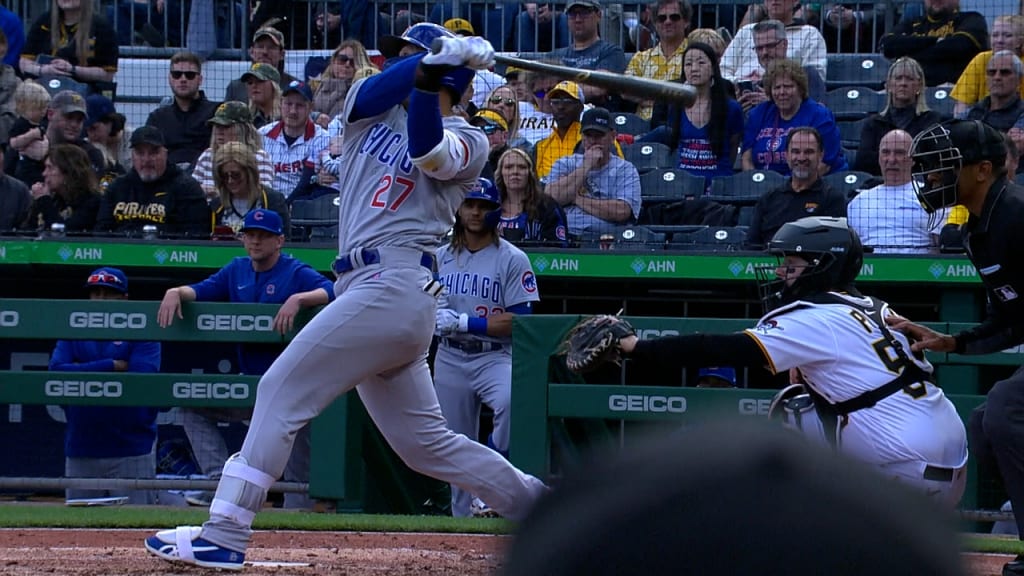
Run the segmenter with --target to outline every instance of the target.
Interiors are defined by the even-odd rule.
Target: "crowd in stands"
[[[793,0],[773,0],[749,6],[735,27],[696,28],[707,7],[680,0],[657,0],[647,5],[612,4],[602,0],[574,0],[562,5],[497,3],[492,14],[469,2],[459,15],[446,2],[394,11],[394,5],[343,2],[318,9],[304,39],[329,44],[330,53],[298,79],[284,71],[285,52],[302,43],[286,39],[288,2],[250,16],[249,68],[220,94],[204,93],[203,58],[184,48],[170,58],[165,104],[150,111],[144,127],[127,125],[111,86],[121,44],[183,45],[188,34],[152,34],[170,27],[149,10],[141,17],[122,18],[122,1],[97,12],[89,0],[52,0],[51,9],[21,28],[25,39],[1,35],[0,124],[4,177],[0,184],[0,222],[5,230],[32,234],[59,224],[67,231],[135,236],[145,229],[164,237],[221,238],[235,233],[250,210],[265,207],[282,213],[289,238],[307,241],[314,226],[289,224],[289,212],[302,203],[337,194],[343,124],[339,116],[345,95],[354,82],[380,71],[371,50],[392,56],[366,26],[399,34],[398,26],[434,20],[458,34],[486,36],[499,49],[523,49],[550,63],[693,85],[698,97],[686,107],[510,67],[479,73],[458,109],[487,135],[492,151],[483,175],[498,182],[505,198],[502,230],[515,241],[567,247],[606,235],[636,234],[641,226],[669,227],[650,237],[673,247],[673,227],[718,226],[730,231],[728,249],[757,249],[785,221],[809,214],[847,215],[875,251],[913,253],[950,249],[915,200],[906,143],[926,127],[952,117],[981,120],[1007,135],[1018,150],[1024,146],[1024,16],[974,11],[959,0],[930,0],[902,5],[890,30],[873,5],[799,5]],[[837,79],[829,64],[862,56],[865,71],[887,57],[889,73],[877,84],[855,71]],[[16,14],[0,11],[0,29],[17,37]],[[337,234],[326,221],[318,240]],[[947,225],[960,223],[954,209]]]

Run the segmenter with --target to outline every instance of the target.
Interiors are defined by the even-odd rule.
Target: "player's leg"
[[[479,438],[480,402],[474,389],[472,364],[470,356],[440,344],[434,363],[434,380],[437,397],[444,417],[452,431],[474,440]],[[467,517],[471,515],[470,507],[472,495],[452,484],[451,489],[452,515],[456,517]]]
[[[99,458],[91,458],[71,457],[65,459],[65,478],[100,478],[105,477],[106,471]],[[66,500],[72,500],[107,497],[107,490],[74,488],[65,489],[65,494]]]
[[[523,519],[532,505],[548,488],[538,479],[520,471],[495,451],[462,435],[456,434],[446,427],[424,357],[399,371],[360,384],[357,389],[367,411],[391,446],[407,465],[414,470],[452,484],[479,497],[503,517],[517,521]]]
[[[185,408],[180,410],[183,430],[190,443],[194,457],[201,473],[212,478],[218,478],[222,467],[229,455],[226,443],[215,421],[201,410]]]
[[[1024,510],[1024,368],[1019,368],[1012,376],[995,384],[988,394],[982,421],[984,436],[988,439],[1014,511]],[[1019,533],[1024,539],[1024,514],[1017,514],[1016,519]],[[1021,564],[1017,573],[1024,574],[1024,563],[1016,562],[1013,564]]]
[[[311,453],[311,425],[307,424],[297,433],[282,479],[286,482],[309,482]],[[283,508],[288,509],[311,509],[313,502],[308,492],[301,493],[288,492],[284,494]]]
[[[155,477],[156,464],[155,451],[135,456],[111,459],[112,469],[110,474],[105,477],[113,478],[128,478],[151,479]],[[139,490],[124,489],[110,491],[110,496],[127,496],[129,504],[156,504],[156,492],[152,490]]]
[[[510,354],[504,351],[483,354],[473,361],[477,375],[476,390],[482,399],[492,410],[494,414],[493,429],[491,439],[495,449],[507,456],[509,449],[512,363]]]

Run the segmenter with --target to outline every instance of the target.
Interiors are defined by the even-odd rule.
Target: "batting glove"
[[[453,310],[445,308],[440,308],[436,310],[435,319],[435,334],[443,337],[452,335],[460,331],[461,319],[461,315]]]
[[[439,37],[441,48],[438,52],[428,54],[422,59],[423,64],[432,65],[462,66],[477,70],[487,69],[493,66],[495,53],[492,46],[486,39],[478,37],[457,38]]]

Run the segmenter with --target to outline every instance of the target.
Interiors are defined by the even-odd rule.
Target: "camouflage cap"
[[[219,105],[214,114],[206,123],[224,126],[232,125],[242,123],[250,123],[254,120],[248,106],[244,103],[236,101],[228,101]]]
[[[49,104],[49,109],[56,110],[65,115],[78,112],[88,117],[87,104],[85,98],[77,92],[65,90],[54,95]]]
[[[251,68],[240,77],[244,81],[250,76],[262,81],[272,81],[279,84],[281,79],[279,71],[275,67],[265,63],[261,63],[257,62],[252,64]]]
[[[279,47],[284,48],[284,34],[279,30],[269,26],[267,27],[263,27],[256,30],[253,36],[253,41],[254,43],[260,39],[265,37],[269,38]]]

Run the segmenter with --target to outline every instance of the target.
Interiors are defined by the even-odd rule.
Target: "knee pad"
[[[221,478],[214,498],[210,508],[210,513],[220,515],[249,527],[265,501],[267,493],[276,479],[264,472],[249,465],[239,452],[230,457],[224,465]]]

